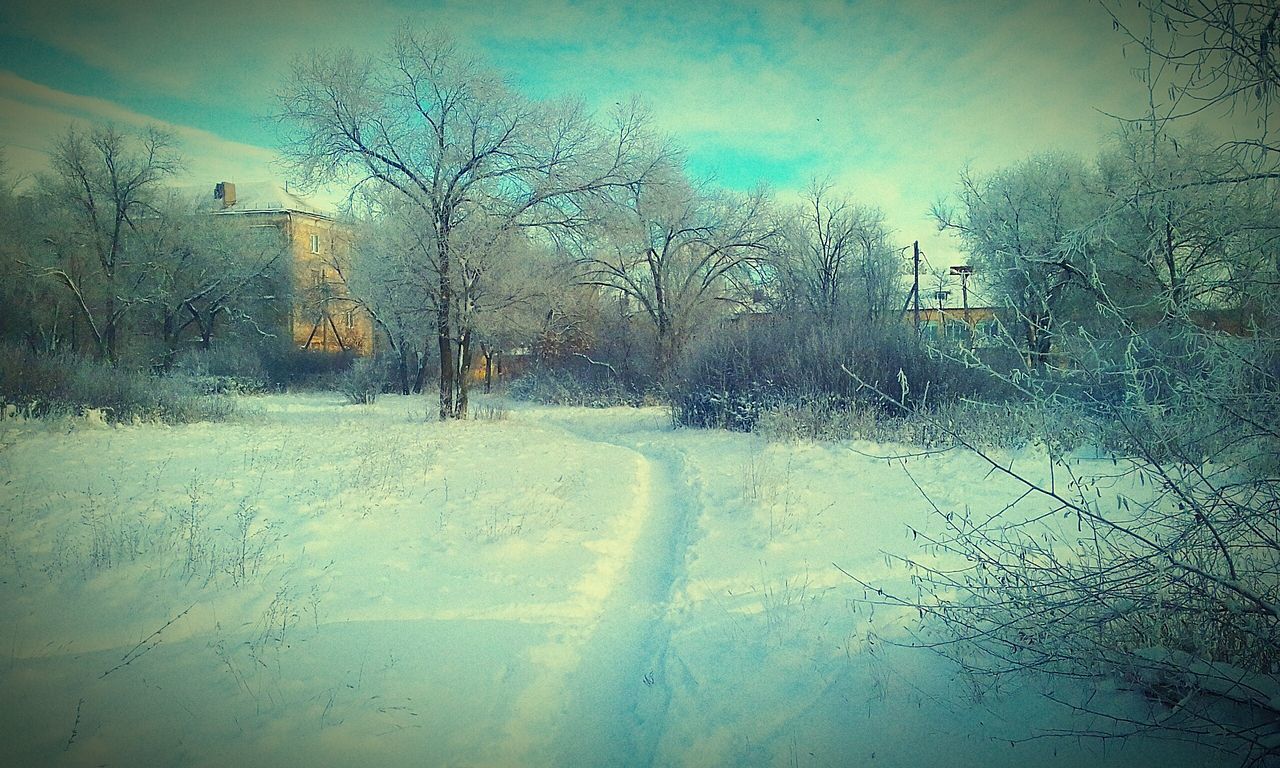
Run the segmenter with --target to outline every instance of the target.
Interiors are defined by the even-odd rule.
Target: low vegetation
[[[106,422],[158,421],[171,424],[228,418],[236,412],[235,383],[209,377],[159,376],[98,363],[70,353],[43,356],[9,345],[0,345],[0,399],[15,414],[34,416],[83,415],[91,411]]]

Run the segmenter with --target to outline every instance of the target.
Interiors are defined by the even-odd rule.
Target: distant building
[[[243,217],[248,227],[274,227],[280,230],[288,242],[291,255],[292,305],[288,313],[290,334],[296,348],[327,352],[348,352],[367,356],[373,352],[373,329],[371,317],[350,296],[345,275],[350,266],[352,235],[350,229],[305,199],[272,182],[233,183],[220,181],[212,190],[211,212],[215,215]]]
[[[937,341],[948,338],[978,346],[985,346],[991,344],[996,335],[996,311],[994,307],[982,306],[965,308],[957,307],[921,306],[919,313],[920,331],[922,336],[928,340]],[[913,309],[907,309],[902,312],[905,322],[914,323],[915,314]]]

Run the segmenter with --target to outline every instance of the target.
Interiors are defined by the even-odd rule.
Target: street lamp
[[[968,298],[967,283],[974,270],[972,266],[968,265],[954,265],[949,268],[949,274],[955,276],[960,276],[962,289],[964,319],[967,326],[971,326]]]

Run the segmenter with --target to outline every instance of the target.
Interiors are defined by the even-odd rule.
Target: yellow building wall
[[[972,327],[981,322],[994,318],[996,312],[990,307],[972,307],[967,310],[949,307],[941,310],[937,307],[928,307],[922,306],[920,310],[920,323],[931,323],[935,324],[944,323],[966,322]],[[909,309],[904,314],[908,320],[913,320],[914,311]]]
[[[928,338],[936,339],[949,338],[967,339],[971,343],[986,343],[984,334],[988,322],[995,319],[995,310],[991,307],[972,307],[967,311],[962,308],[943,308],[922,306],[919,311],[921,332]],[[904,322],[914,323],[914,309],[907,309],[902,315]]]
[[[285,230],[292,258],[293,300],[290,323],[293,342],[298,348],[327,352],[350,352],[369,356],[374,350],[374,332],[372,319],[350,296],[346,281],[351,262],[351,233],[345,226],[326,218],[295,212],[286,212]]]

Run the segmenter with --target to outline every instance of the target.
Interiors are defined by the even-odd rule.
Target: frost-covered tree
[[[660,151],[649,138],[645,113],[635,105],[619,106],[604,126],[578,102],[534,102],[518,94],[499,75],[442,36],[405,31],[380,55],[364,56],[348,51],[314,53],[296,65],[280,91],[278,117],[284,133],[284,151],[302,177],[312,183],[343,182],[358,188],[381,187],[398,194],[418,211],[437,281],[435,296],[435,339],[440,361],[440,418],[466,416],[457,401],[458,343],[473,330],[455,326],[471,314],[455,307],[462,233],[492,232],[493,244],[467,243],[466,254],[495,246],[514,229],[534,228],[565,234],[586,225],[592,200],[646,179]]]
[[[1273,2],[1250,0],[1165,0],[1143,1],[1105,0],[1102,4],[1111,16],[1114,29],[1124,35],[1126,51],[1133,50],[1148,62],[1140,70],[1159,106],[1162,120],[1179,120],[1190,117],[1219,117],[1225,112],[1244,119],[1236,121],[1237,133],[1219,147],[1239,163],[1229,174],[1196,180],[1196,184],[1217,184],[1280,177],[1280,143],[1273,134],[1277,126],[1276,104],[1280,94],[1280,13]]]
[[[473,217],[453,231],[452,267],[447,283],[452,297],[451,340],[455,407],[460,402],[465,412],[469,386],[468,374],[477,351],[485,355],[490,366],[499,350],[527,343],[535,334],[541,315],[569,281],[545,246],[530,239],[530,230],[500,226],[490,231],[483,217]],[[441,281],[430,225],[423,222],[419,210],[397,195],[384,193],[369,199],[358,226],[354,262],[348,279],[357,300],[368,310],[396,361],[401,390],[406,393],[423,391]]]
[[[162,346],[160,366],[169,369],[183,344],[194,339],[204,350],[211,347],[219,326],[237,323],[251,328],[257,335],[270,335],[280,321],[274,300],[288,283],[282,272],[287,267],[289,255],[286,242],[274,228],[245,228],[227,218],[211,215],[205,206],[178,193],[170,192],[158,196],[151,215],[137,225],[135,250],[148,275],[142,286],[145,304],[151,309]]]
[[[1277,192],[1266,113],[1252,138],[1214,142],[1174,135],[1181,117],[1228,103],[1267,113],[1276,84],[1274,33],[1280,15],[1269,4],[1163,1],[1142,10],[1142,32],[1116,21],[1149,56],[1142,75],[1151,95],[1148,114],[1127,121],[1119,139],[1099,160],[1098,207],[1082,225],[1063,227],[1047,251],[1084,291],[1082,305],[1105,332],[1079,328],[1062,370],[1003,377],[1051,427],[1042,436],[1050,450],[1047,467],[1018,469],[945,424],[937,425],[1021,485],[1035,512],[934,508],[945,527],[941,535],[926,537],[931,557],[906,559],[920,594],[886,595],[887,601],[920,611],[931,645],[948,653],[979,682],[1026,669],[1047,672],[1056,680],[1049,695],[1106,725],[1085,734],[1106,737],[1143,731],[1214,745],[1252,765],[1270,765],[1280,754],[1280,479],[1280,335],[1269,311],[1240,315],[1246,322],[1220,327],[1212,313],[1271,304],[1280,275],[1276,231]],[[1074,423],[1111,461],[1083,462],[1061,450],[1075,444],[1060,429]],[[1100,677],[1143,694],[1126,702],[1062,682]],[[1006,237],[1009,217],[974,220],[966,243]]]
[[[17,180],[8,173],[3,154],[0,154],[0,272],[6,276],[0,283],[0,338],[23,345],[33,352],[55,352],[72,343],[74,336],[72,328],[78,311],[70,302],[71,296],[63,289],[43,276],[52,265],[46,248],[42,246],[44,232],[52,217],[40,205],[33,195],[20,192],[16,187]]]
[[[430,237],[419,222],[419,210],[397,195],[384,194],[367,200],[362,215],[358,218],[347,282],[352,296],[369,314],[387,349],[395,360],[399,388],[403,394],[422,392],[426,384],[429,359],[435,333],[436,299],[439,282],[434,263]]]
[[[1055,154],[1042,154],[1015,166],[979,177],[967,171],[962,174],[956,204],[938,203],[932,211],[940,229],[957,233],[974,265],[1021,326],[1025,357],[1032,368],[1046,364],[1062,315],[1073,297],[1072,289],[1086,276],[1080,255],[1065,247],[1067,234],[1086,226],[1096,214],[1096,203],[1086,187],[1089,170],[1078,158]]]
[[[1252,298],[1250,287],[1268,268],[1268,243],[1280,234],[1280,226],[1275,217],[1276,182],[1262,179],[1228,184],[1201,184],[1203,180],[1228,177],[1237,170],[1234,159],[1220,151],[1221,145],[1198,133],[1178,137],[1160,123],[1139,120],[1125,125],[1099,160],[1100,190],[1106,210],[1090,234],[1097,243],[1097,267],[1111,299],[1151,322],[1205,310],[1245,309]]]

